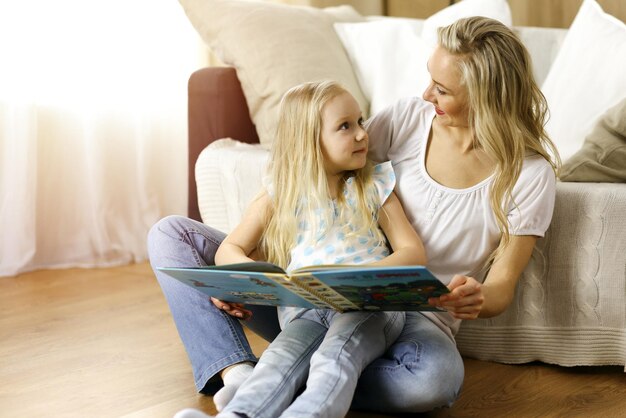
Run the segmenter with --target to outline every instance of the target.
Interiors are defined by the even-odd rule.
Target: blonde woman
[[[558,153],[544,131],[547,110],[546,102],[533,78],[528,52],[514,33],[499,22],[481,16],[461,20],[439,30],[438,46],[427,63],[433,81],[421,97],[408,98],[374,116],[365,126],[371,137],[370,156],[377,161],[391,160],[397,177],[396,191],[412,226],[423,241],[428,257],[428,268],[447,284],[452,292],[430,302],[448,312],[407,313],[405,326],[397,340],[385,353],[365,368],[359,379],[352,403],[352,408],[384,412],[421,412],[451,405],[459,394],[464,375],[463,362],[453,339],[461,321],[501,314],[511,302],[516,284],[530,257],[537,238],[543,236],[551,221],[555,195],[555,171],[559,165]],[[197,373],[199,386],[203,388],[211,374],[222,371],[227,381],[232,368],[226,367],[255,358],[241,349],[233,361],[219,362],[221,349],[215,342],[207,351],[193,350],[190,354],[196,370],[211,373]],[[151,243],[173,246],[173,239],[192,222],[178,218],[163,221],[155,227]],[[190,312],[175,301],[185,290],[157,275],[176,318],[183,317],[177,310]],[[209,344],[219,335],[221,325],[204,326],[203,320],[194,320],[194,324],[179,324],[179,330],[209,333],[204,339]],[[158,259],[191,263],[190,249],[179,245],[169,253],[155,252]],[[206,244],[220,238],[218,233],[205,227],[202,245],[204,262],[211,263],[215,248]],[[205,304],[193,310],[194,318],[202,315],[215,319],[217,310]],[[238,306],[216,301],[217,306],[232,315],[244,315],[247,311]],[[254,327],[273,323],[255,311],[255,318],[248,323]],[[221,338],[220,344],[231,348],[238,340],[230,336]],[[198,337],[189,337],[180,332],[187,347],[198,342]]]

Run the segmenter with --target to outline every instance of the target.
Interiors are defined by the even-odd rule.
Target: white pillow
[[[626,25],[616,18],[605,13],[595,0],[585,0],[573,22],[558,54],[542,87],[543,92],[547,99],[551,115],[546,127],[547,132],[555,143],[563,161],[567,160],[581,148],[585,137],[591,130],[599,116],[626,96]]]
[[[459,3],[444,9],[425,20],[422,25],[410,23],[413,19],[386,18],[362,23],[335,23],[334,27],[340,38],[352,64],[362,91],[370,103],[369,113],[372,115],[402,98],[409,96],[421,96],[431,79],[426,67],[428,59],[436,42],[429,44],[425,39],[436,39],[436,28],[453,23],[460,18],[478,15],[492,17],[511,27],[511,13],[506,0],[465,0]],[[415,27],[422,27],[421,33],[416,33]]]
[[[464,0],[445,8],[426,19],[423,26],[422,33],[422,37],[427,44],[433,46],[437,44],[437,28],[449,25],[461,18],[473,16],[482,16],[491,18],[499,21],[509,27],[513,26],[510,8],[506,0]]]
[[[361,23],[335,23],[335,29],[347,52],[364,95],[370,102],[369,114],[372,115],[403,97],[421,95],[430,82],[430,76],[427,70],[427,61],[431,51],[408,22],[392,19],[384,19],[376,21]]]

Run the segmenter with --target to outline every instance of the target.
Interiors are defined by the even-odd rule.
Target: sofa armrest
[[[195,165],[200,152],[208,145],[217,139],[226,138],[233,138],[243,142],[252,143],[259,143],[255,127],[250,118],[249,110],[234,68],[230,67],[211,67],[198,70],[190,76],[188,84],[188,217],[201,221],[198,205],[195,172]]]

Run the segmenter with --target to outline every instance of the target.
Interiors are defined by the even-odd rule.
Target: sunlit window
[[[0,55],[2,59],[0,83],[0,99],[5,100],[35,102],[84,108],[85,104],[131,108],[139,104],[144,105],[167,100],[168,96],[180,95],[179,85],[172,80],[187,79],[190,69],[197,65],[200,50],[195,33],[178,2],[163,0],[136,0],[88,1],[70,0],[48,1],[19,0],[2,2],[0,6]]]

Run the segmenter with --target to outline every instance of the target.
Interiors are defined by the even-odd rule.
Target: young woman
[[[427,64],[433,81],[421,98],[415,97],[403,100],[374,116],[365,126],[371,137],[370,154],[377,161],[391,160],[397,177],[396,191],[412,226],[423,241],[429,261],[428,268],[447,284],[451,292],[430,302],[448,311],[443,313],[407,313],[405,326],[397,341],[380,357],[374,360],[361,374],[352,403],[352,408],[385,412],[420,412],[453,404],[463,383],[463,362],[453,339],[461,321],[501,314],[511,302],[516,284],[531,255],[537,237],[543,236],[551,221],[555,195],[555,172],[559,164],[558,155],[544,129],[547,110],[546,102],[534,80],[528,52],[515,34],[499,22],[484,17],[474,17],[460,20],[438,31],[439,44]],[[189,308],[182,302],[186,289],[157,274],[191,358],[199,388],[203,389],[216,373],[229,371],[228,366],[245,361],[254,361],[238,323],[230,315],[244,315],[243,307],[216,301],[216,307],[205,301]],[[185,265],[212,264],[217,244],[224,236],[206,226],[179,217],[165,219],[154,227],[149,240],[152,263],[158,265]],[[258,311],[249,323],[253,328],[274,323]],[[227,325],[234,329],[224,336]]]

